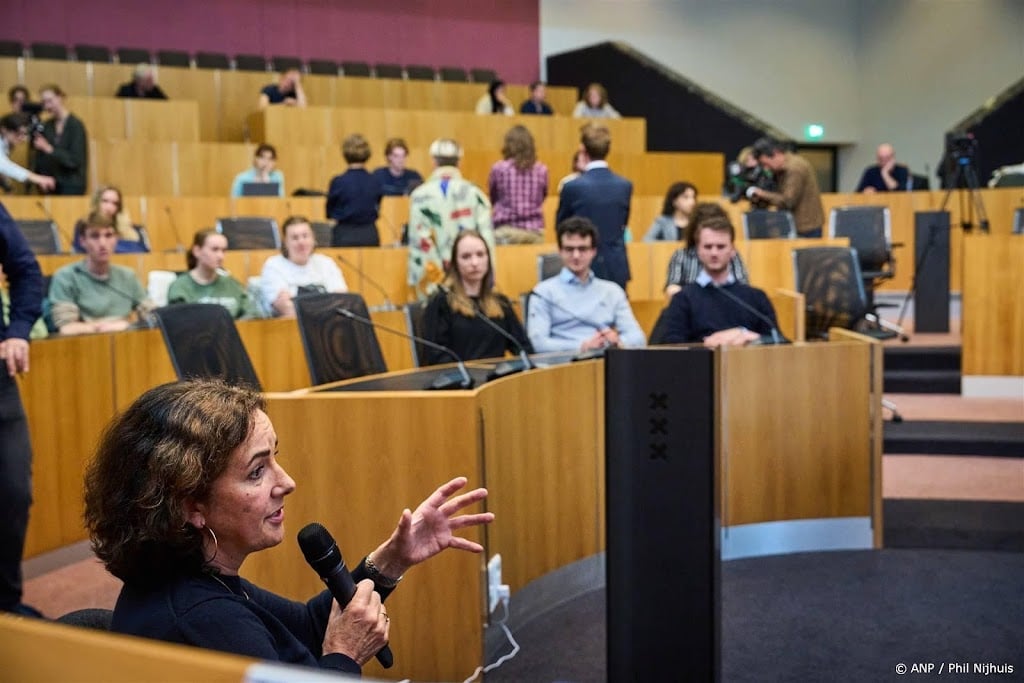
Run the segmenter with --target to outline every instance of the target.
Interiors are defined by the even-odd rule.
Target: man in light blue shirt
[[[257,147],[254,154],[253,166],[237,175],[232,184],[231,197],[243,197],[243,186],[247,183],[278,183],[277,194],[280,198],[285,196],[284,179],[283,174],[275,168],[276,164],[276,149],[271,145],[264,143]]]
[[[567,219],[557,226],[557,236],[563,268],[559,275],[543,281],[534,290],[528,305],[527,331],[536,352],[561,351],[595,351],[611,346],[628,347],[645,346],[646,338],[635,317],[622,288],[613,282],[595,277],[590,267],[596,255],[597,231],[590,219],[577,216]]]

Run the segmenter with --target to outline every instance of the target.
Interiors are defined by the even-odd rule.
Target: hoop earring
[[[217,538],[212,528],[207,525],[203,527],[202,526],[202,530],[208,531],[215,545],[213,555],[208,559],[204,558],[204,564],[211,564],[217,556],[219,550],[219,546]]]

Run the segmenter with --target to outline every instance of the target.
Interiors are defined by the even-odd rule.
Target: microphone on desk
[[[590,320],[581,318],[572,311],[564,306],[532,289],[529,291],[527,296],[533,296],[569,315],[573,320],[593,328],[600,333],[609,326],[605,325],[600,325]],[[573,362],[602,358],[608,345],[606,340],[605,346],[601,348],[586,351],[582,351],[573,356]]]
[[[378,282],[369,276],[361,269],[341,254],[335,254],[335,258],[357,274],[379,292],[381,293],[384,299],[384,303],[380,310],[387,311],[393,311],[398,309],[392,301],[391,301],[385,288]]]
[[[346,607],[356,592],[356,586],[333,537],[321,524],[313,522],[300,529],[297,537],[298,543],[305,559],[325,584],[327,588],[342,609]],[[393,666],[393,654],[386,643],[375,656],[384,669]]]
[[[519,360],[514,362],[507,362],[499,363],[489,375],[489,379],[495,379],[526,370],[532,369],[536,367],[523,346],[515,337],[479,310],[474,307],[473,312],[475,317],[482,321],[501,336],[512,343],[519,356]],[[438,284],[437,288],[447,296],[451,290],[443,284]]]
[[[344,308],[336,308],[337,313],[356,322],[400,336],[444,353],[453,359],[457,364],[457,373],[446,373],[436,378],[427,388],[433,390],[470,389],[474,387],[474,382],[465,365],[464,361],[450,348],[436,343],[421,337],[380,324]]]
[[[74,240],[61,227],[54,218],[52,214],[41,200],[37,200],[35,203],[37,207],[41,210],[44,215],[57,229],[60,236],[66,240],[68,244],[69,253],[74,252]]]
[[[181,253],[185,251],[184,245],[180,237],[173,214],[169,205],[165,205],[164,209],[169,221],[176,244],[175,249],[176,252]]]
[[[761,339],[753,342],[752,345],[771,345],[790,344],[791,342],[783,336],[772,319],[736,295],[729,291],[726,287],[715,284],[711,286],[732,301],[754,315],[760,320],[768,325],[771,330],[769,335],[762,335]]]

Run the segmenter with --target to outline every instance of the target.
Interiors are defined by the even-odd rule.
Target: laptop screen
[[[246,182],[242,184],[242,196],[248,197],[255,196],[279,196],[280,190],[280,184],[276,182]]]

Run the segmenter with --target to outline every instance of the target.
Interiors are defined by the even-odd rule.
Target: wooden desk
[[[1024,235],[987,235],[975,234],[964,237],[962,320],[963,354],[963,375],[1014,376],[1024,381],[1024,283]]]

